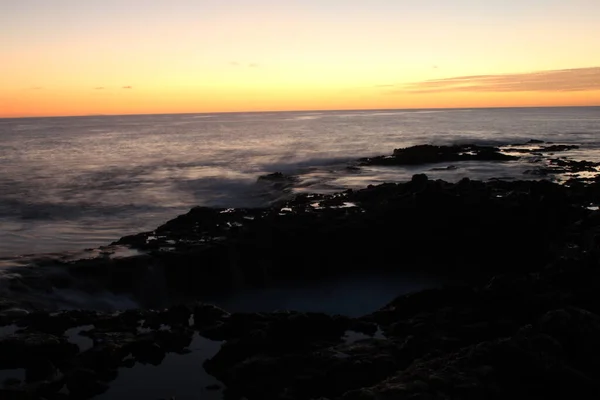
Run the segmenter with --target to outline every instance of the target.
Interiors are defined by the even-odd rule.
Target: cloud
[[[594,90],[600,90],[600,67],[556,70],[543,71],[526,73],[466,76],[431,80],[409,83],[389,93],[392,94],[404,94],[409,93],[420,94],[444,92],[507,92],[536,91],[543,92],[560,91],[564,92]]]
[[[255,68],[259,67],[259,64],[255,63],[244,63],[236,61],[232,61],[228,63],[230,64],[228,65],[235,67],[242,67]]]
[[[380,84],[378,85],[374,85],[374,87],[379,88],[383,88],[394,87],[397,85],[391,84]]]
[[[102,90],[106,88],[102,87],[96,87],[93,89],[98,90]]]
[[[133,89],[133,87],[131,86],[123,86],[122,89]]]

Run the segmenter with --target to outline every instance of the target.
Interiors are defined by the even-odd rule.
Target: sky
[[[259,0],[0,0],[0,117],[117,114],[178,113],[295,110],[600,105],[600,0],[282,0],[277,1]]]

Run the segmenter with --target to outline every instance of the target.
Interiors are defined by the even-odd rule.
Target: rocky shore
[[[221,383],[205,388],[231,399],[379,400],[384,399],[545,399],[598,398],[600,394],[600,265],[600,179],[573,176],[561,185],[543,180],[443,182],[420,174],[405,183],[390,183],[331,195],[303,194],[262,209],[227,209],[195,208],[150,232],[124,237],[113,245],[136,249],[140,254],[118,258],[107,255],[85,260],[55,262],[44,267],[44,278],[24,272],[11,281],[16,298],[4,299],[0,308],[0,371],[24,370],[24,379],[5,379],[0,394],[1,399],[88,399],[105,392],[123,369],[139,364],[159,365],[168,354],[185,354],[197,335],[222,343],[219,352],[200,365]],[[415,270],[451,278],[455,284],[401,296],[375,312],[355,319],[346,316],[286,311],[267,313],[234,313],[197,301],[198,293],[235,291],[241,287],[265,287],[277,281],[314,281],[359,270],[389,272]],[[595,172],[597,164],[549,155],[571,150],[572,146],[531,142],[504,149],[473,145],[448,147],[426,146],[395,150],[391,156],[359,160],[352,168],[368,165],[399,165],[458,162],[471,159],[505,162],[522,155],[549,154],[548,161],[541,168],[546,174]],[[84,283],[89,287],[135,295],[145,307],[116,313],[80,310],[49,312],[16,300],[19,290],[69,288]],[[141,284],[150,273],[157,275],[170,300],[169,307],[154,303],[148,287]],[[292,177],[275,173],[261,179],[284,191]],[[90,341],[83,347],[73,341],[72,334]]]

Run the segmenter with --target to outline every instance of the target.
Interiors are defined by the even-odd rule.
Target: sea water
[[[114,116],[0,119],[0,257],[37,253],[70,251],[107,244],[125,235],[152,229],[197,205],[229,207],[253,207],[265,205],[274,198],[257,183],[257,176],[277,171],[300,176],[293,190],[297,192],[331,192],[391,181],[405,181],[418,172],[426,172],[432,177],[454,180],[467,176],[473,178],[520,178],[529,166],[524,162],[495,163],[471,162],[457,164],[458,168],[446,171],[431,171],[432,166],[403,168],[369,167],[357,172],[346,169],[347,163],[358,158],[391,153],[395,148],[427,143],[435,144],[470,143],[503,145],[536,139],[564,143],[583,144],[582,149],[571,153],[578,158],[600,162],[600,107],[580,108],[546,108],[344,111]]]

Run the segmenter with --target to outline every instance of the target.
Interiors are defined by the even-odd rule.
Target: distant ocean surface
[[[106,245],[122,236],[152,229],[197,205],[231,207],[262,206],[273,200],[256,181],[260,175],[278,171],[301,176],[293,191],[331,192],[390,181],[406,181],[415,173],[425,172],[432,177],[455,181],[465,176],[473,178],[523,178],[528,162],[489,163],[469,162],[456,164],[457,170],[431,171],[432,165],[413,168],[368,167],[357,173],[345,169],[347,163],[361,157],[391,153],[394,148],[423,144],[473,143],[503,145],[536,139],[564,143],[583,144],[582,149],[568,154],[574,158],[600,162],[600,107],[582,108],[553,108],[351,111],[70,117],[50,118],[0,119],[0,257],[37,253],[59,252]]]

